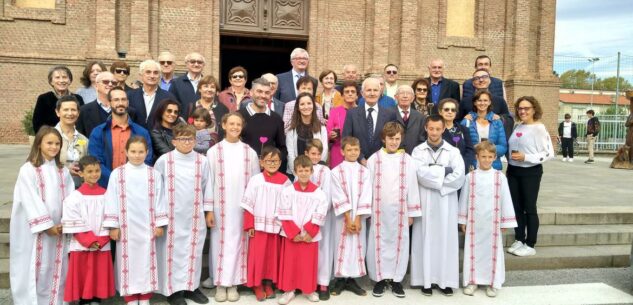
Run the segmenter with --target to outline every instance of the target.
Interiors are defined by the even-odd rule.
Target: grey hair
[[[187,54],[185,57],[185,61],[188,63],[191,58],[192,57],[196,55],[198,55],[202,60],[202,61],[206,63],[206,59],[201,54],[196,52],[194,52]]]
[[[72,84],[73,78],[73,76],[71,70],[67,67],[62,65],[58,65],[51,68],[48,73],[48,79],[49,85],[52,81],[53,73],[56,71],[60,71],[65,72],[69,79]]]
[[[307,51],[308,50],[306,50],[302,48],[296,48],[291,52],[290,57],[291,61],[293,59],[300,54],[305,53],[307,58],[309,59],[309,55]]]
[[[369,77],[362,81],[361,91],[365,92],[364,91],[365,88],[367,83],[371,81],[376,81],[378,84],[379,86],[380,82],[376,77]]]
[[[261,78],[265,79],[270,82],[274,80],[274,82],[278,82],[278,79],[274,74],[270,73],[266,73],[262,75]]]
[[[397,89],[395,94],[397,95],[405,91],[411,93],[409,94],[414,94],[414,91],[412,87],[408,85],[399,85]]]
[[[160,71],[160,67],[159,63],[151,59],[147,59],[140,63],[139,68],[139,74],[145,73],[144,72],[144,71],[152,67],[152,66],[156,68],[156,70]]]
[[[115,76],[110,72],[108,71],[103,71],[96,75],[95,82],[99,82],[104,79],[103,78],[109,74],[110,75],[113,77]]]
[[[270,82],[264,78],[260,77],[261,78],[257,78],[252,81],[252,85],[251,88],[254,88],[256,84],[257,85],[262,86],[266,86],[270,87]]]

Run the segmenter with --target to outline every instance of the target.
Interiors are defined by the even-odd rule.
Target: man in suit
[[[308,76],[307,69],[309,62],[309,54],[305,49],[299,48],[295,48],[291,53],[291,60],[292,70],[277,75],[278,81],[278,87],[274,97],[285,103],[296,99],[297,94],[296,83],[298,79],[304,76]],[[317,80],[310,76],[314,88],[316,88],[318,84]]]
[[[79,132],[89,138],[91,133],[96,126],[105,122],[110,114],[111,108],[107,95],[112,88],[117,86],[118,82],[112,73],[107,71],[99,73],[96,77],[96,84],[97,98],[95,102],[86,101],[87,103],[81,107],[78,119],[76,123],[76,127]]]
[[[443,59],[432,59],[428,67],[430,77],[427,79],[431,85],[431,93],[430,91],[431,100],[435,106],[444,98],[452,98],[459,101],[460,99],[460,87],[458,83],[452,80],[445,78],[443,74],[445,66]]]
[[[488,89],[493,96],[499,96],[506,100],[507,100],[504,85],[502,80],[498,78],[490,76],[490,85]],[[486,55],[481,55],[476,58],[475,65],[475,69],[485,69],[489,75],[492,75],[491,70],[491,59]],[[463,84],[463,89],[462,93],[464,98],[472,97],[476,89],[474,82],[470,79],[466,79]]]
[[[397,103],[397,121],[404,127],[405,131],[402,141],[401,146],[405,151],[406,153],[411,154],[414,148],[426,140],[426,135],[424,127],[426,116],[413,108],[411,105],[415,97],[413,89],[408,85],[400,85],[396,91],[395,96]]]
[[[160,102],[165,99],[176,99],[172,94],[164,90],[159,87],[160,75],[160,65],[155,61],[150,59],[142,62],[139,67],[139,77],[143,85],[139,88],[132,90],[128,92],[129,105],[136,110],[140,121],[140,125],[147,130],[151,130],[155,121],[155,115],[156,109]]]
[[[200,95],[197,89],[198,83],[202,77],[202,71],[205,65],[205,59],[200,53],[193,52],[186,55],[185,60],[188,72],[184,75],[179,77],[174,80],[170,87],[169,92],[172,93],[181,104],[181,109],[189,109],[190,104],[196,105],[194,103],[200,99]]]
[[[386,108],[378,105],[378,101],[382,93],[379,80],[375,78],[368,78],[363,81],[362,88],[365,105],[348,110],[345,121],[342,136],[352,136],[359,139],[361,146],[361,153],[359,160],[361,164],[366,165],[367,159],[382,147],[381,139],[380,135],[384,125],[388,122],[397,120],[396,111],[392,108]]]

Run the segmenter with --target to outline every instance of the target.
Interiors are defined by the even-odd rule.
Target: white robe
[[[356,162],[344,161],[332,170],[331,194],[333,209],[336,216],[335,219],[334,243],[335,247],[334,271],[335,277],[342,278],[350,277],[355,278],[366,275],[365,260],[366,242],[367,236],[366,223],[365,218],[371,214],[371,183],[369,170],[365,167]],[[344,213],[350,210],[350,218],[352,222],[357,215],[361,216],[361,230],[359,234],[346,234]]]
[[[127,163],[115,169],[110,176],[106,197],[103,226],[107,228],[120,228],[120,238],[116,244],[115,275],[115,284],[121,296],[149,293],[158,290],[158,281],[156,244],[154,236],[154,228],[166,226],[168,222],[163,192],[163,184],[160,174],[152,168],[144,164],[138,166]]]
[[[446,142],[435,152],[424,142],[416,147],[412,152],[412,156],[417,162],[417,172],[422,210],[422,217],[414,219],[412,231],[411,258],[411,285],[430,288],[432,284],[436,284],[441,288],[449,287],[454,288],[459,288],[459,254],[457,218],[458,214],[458,190],[462,187],[464,179],[464,163],[459,150]],[[452,168],[453,172],[445,176],[445,166]]]
[[[44,162],[39,168],[35,168],[30,162],[25,163],[20,169],[15,187],[10,225],[10,283],[13,300],[13,304],[22,305],[48,305],[62,304],[64,292],[65,277],[67,266],[67,237],[64,233],[58,237],[52,237],[46,234],[46,230],[61,222],[62,214],[62,200],[74,190],[74,184],[71,176],[66,168],[59,169],[53,160]]]
[[[105,198],[105,194],[99,195],[84,195],[78,190],[74,190],[63,202],[64,207],[62,221],[64,233],[71,234],[88,232],[92,232],[96,236],[109,236],[109,230],[102,225],[104,216]],[[92,249],[85,247],[75,238],[68,236],[70,243],[69,251],[111,251],[110,243],[103,245],[101,249]]]
[[[155,165],[155,169],[162,174],[167,213],[169,221],[165,235],[157,240],[159,272],[159,290],[161,294],[169,296],[175,292],[183,290],[192,291],[199,287],[201,274],[203,249],[207,231],[203,206],[205,199],[204,195],[209,173],[208,161],[204,156],[194,151],[186,154],[174,150],[159,157]]]
[[[213,212],[215,217],[215,227],[211,229],[211,239],[209,255],[210,263],[210,273],[216,285],[227,287],[246,283],[247,267],[247,253],[248,247],[246,235],[243,230],[243,210],[240,205],[245,189],[251,177],[260,172],[258,157],[255,151],[243,142],[231,143],[224,140],[208,149],[207,156],[209,161],[210,173],[206,191],[205,211]]]
[[[318,270],[317,281],[318,285],[328,286],[330,281],[332,278],[335,246],[334,245],[335,216],[331,204],[331,171],[327,166],[319,164],[313,165],[313,173],[310,180],[321,189],[325,193],[328,206],[328,208],[324,224],[321,226],[320,230],[322,237],[319,243],[318,262]]]
[[[308,222],[321,227],[324,223],[328,207],[325,193],[321,190],[317,188],[314,192],[302,192],[295,190],[295,185],[287,185],[282,191],[277,213],[277,216],[280,221],[292,221],[301,231],[300,235],[306,233],[304,227]],[[321,229],[312,239],[311,242],[318,242],[322,239]],[[282,229],[280,234],[284,237],[288,237],[285,231]]]
[[[254,230],[267,233],[278,234],[281,229],[281,222],[276,217],[277,207],[281,198],[281,191],[287,186],[292,184],[288,178],[283,184],[270,183],[265,181],[264,173],[259,173],[251,178],[249,181],[240,205],[244,210],[249,212],[254,217]]]
[[[390,154],[381,149],[368,159],[367,165],[371,173],[373,196],[371,222],[369,233],[367,251],[367,266],[370,279],[374,281],[380,281],[384,279],[391,279],[396,282],[401,282],[406,274],[409,257],[409,232],[408,217],[421,217],[421,210],[417,178],[413,159],[405,152]]]
[[[466,225],[463,267],[463,285],[475,284],[482,285],[490,285],[497,289],[501,287],[505,280],[505,274],[504,253],[501,228],[513,228],[517,225],[512,201],[506,177],[500,171],[492,169],[487,170],[476,169],[468,174],[460,195],[458,223]]]

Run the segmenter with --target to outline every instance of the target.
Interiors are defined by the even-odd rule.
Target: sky
[[[628,79],[633,78],[633,0],[557,0],[555,44],[555,65],[554,70],[558,72],[569,69],[580,69],[591,70],[592,66],[587,58],[599,57],[593,68],[598,77],[615,76],[617,64],[617,52],[621,51],[621,76]]]

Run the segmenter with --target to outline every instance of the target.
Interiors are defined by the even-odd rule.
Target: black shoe
[[[392,292],[396,297],[403,298],[405,297],[405,292],[404,292],[402,284],[399,282],[392,282],[391,284]]]
[[[373,296],[376,297],[380,297],[384,295],[386,288],[387,284],[386,280],[382,280],[378,282],[377,282],[374,287],[372,293]]]
[[[179,291],[174,293],[167,298],[170,305],[187,305],[186,301],[183,296],[183,291]]]
[[[340,279],[340,278],[336,280],[335,283],[330,292],[330,294],[335,296],[340,295],[345,288],[346,285],[345,280],[346,279]]]
[[[451,296],[453,295],[453,291],[452,288],[448,287],[444,288],[439,288],[440,292],[444,295],[447,296]]]
[[[183,296],[184,298],[189,299],[198,304],[207,304],[209,301],[208,297],[201,292],[200,289],[196,289],[193,291],[184,291]]]
[[[593,159],[589,159],[584,162],[586,164],[593,164],[594,162],[594,160]]]
[[[345,289],[352,292],[357,295],[360,296],[364,296],[366,295],[366,291],[360,287],[354,279],[350,278],[348,278],[346,283],[345,285]]]
[[[421,290],[422,294],[426,296],[432,296],[433,293],[431,288],[426,288],[422,287]]]
[[[325,287],[325,290],[321,290],[321,288],[318,290],[319,300],[324,301],[326,301],[330,299],[330,295],[329,288],[327,287]]]

